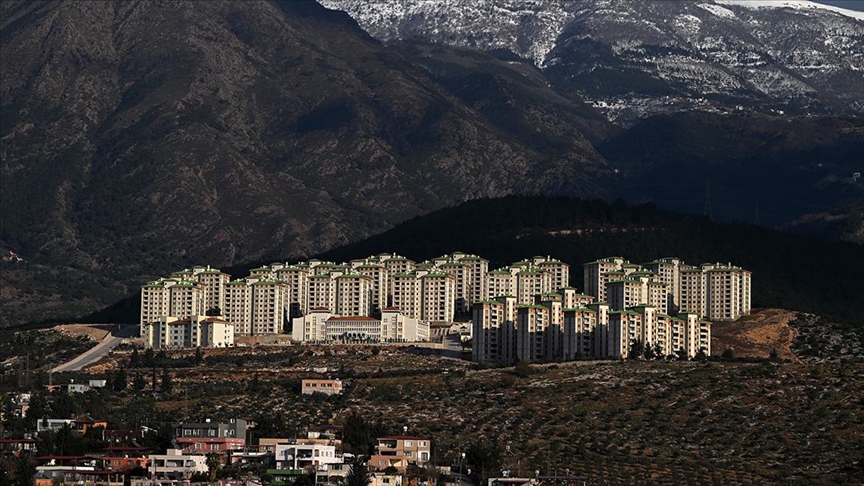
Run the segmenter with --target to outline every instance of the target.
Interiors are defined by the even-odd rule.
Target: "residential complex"
[[[732,264],[708,263],[696,267],[688,265],[678,258],[663,258],[641,265],[631,263],[622,257],[608,257],[584,265],[584,295],[569,287],[559,287],[557,291],[549,291],[548,274],[538,276],[535,270],[519,269],[519,262],[506,270],[489,271],[489,288],[503,294],[475,303],[473,317],[473,360],[480,362],[511,364],[516,361],[548,361],[587,358],[610,359],[626,357],[636,350],[642,352],[649,348],[654,355],[694,357],[701,352],[711,354],[711,320],[733,320],[750,313],[750,272]]]
[[[569,286],[570,266],[550,256],[537,256],[491,270],[488,261],[476,255],[455,252],[418,263],[398,255],[386,253],[340,263],[312,260],[294,263],[274,263],[251,270],[249,276],[235,280],[216,269],[201,266],[181,271],[142,286],[141,335],[150,347],[230,346],[228,326],[234,327],[232,337],[287,333],[300,342],[409,342],[429,340],[431,324],[453,322],[457,316],[473,316],[474,353],[478,361],[569,359],[578,356],[621,357],[634,339],[675,352],[684,349],[690,356],[709,345],[700,341],[692,346],[679,322],[695,319],[732,320],[750,312],[750,272],[731,264],[714,263],[691,267],[678,258],[663,258],[638,266],[621,257],[608,257],[584,265],[584,294]],[[711,328],[707,322],[699,321],[702,329]],[[614,340],[629,336],[624,345]]]
[[[584,283],[585,293],[594,296],[599,301],[608,302],[614,311],[623,310],[638,304],[647,304],[664,312],[695,312],[698,316],[711,320],[734,320],[751,312],[750,291],[751,272],[729,263],[705,263],[699,266],[688,265],[680,259],[673,257],[663,258],[641,265],[633,264],[622,257],[607,257],[584,265]]]

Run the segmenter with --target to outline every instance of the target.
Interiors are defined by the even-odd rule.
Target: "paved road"
[[[123,324],[112,327],[111,331],[100,343],[73,359],[52,369],[51,372],[58,372],[77,371],[88,365],[93,363],[104,357],[115,347],[121,343],[123,339],[134,336],[138,330],[138,326],[131,324]]]

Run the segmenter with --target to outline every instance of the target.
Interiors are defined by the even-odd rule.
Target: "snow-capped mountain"
[[[491,51],[506,50],[533,61],[560,88],[578,93],[606,113],[610,119],[630,120],[656,113],[691,109],[726,110],[740,106],[799,113],[864,113],[864,13],[802,0],[692,0],[666,1],[582,0],[321,0],[326,7],[343,10],[353,16],[370,34],[382,40],[412,39]]]

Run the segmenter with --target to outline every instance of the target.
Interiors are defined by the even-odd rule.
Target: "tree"
[[[363,457],[361,456],[355,456],[352,460],[348,473],[345,479],[345,486],[368,486],[372,481],[371,473],[369,472]]]
[[[152,348],[148,348],[144,353],[143,362],[144,367],[151,368],[155,368],[156,362],[154,352]]]
[[[771,352],[769,356],[769,360],[773,362],[778,362],[779,360],[779,356],[777,352],[776,348],[772,348]]]
[[[125,369],[121,366],[114,374],[111,381],[113,391],[119,392],[126,389],[128,385],[128,379],[127,374]]]
[[[196,366],[197,366],[201,365],[203,361],[203,357],[202,352],[200,347],[197,347],[195,352],[194,361]]]
[[[471,475],[474,479],[476,484],[487,484],[489,477],[500,472],[502,463],[499,449],[495,443],[484,439],[475,442],[471,444],[466,452],[465,459],[467,464],[471,470]]]
[[[697,353],[694,358],[694,360],[701,361],[705,361],[709,358],[704,347],[700,347],[699,351]]]
[[[205,463],[208,469],[209,477],[209,481],[211,484],[215,482],[217,477],[217,474],[222,465],[222,463],[220,455],[216,453],[208,453],[206,456],[206,461]]]
[[[734,352],[731,348],[726,348],[721,354],[721,358],[726,361],[732,361],[735,359]]]
[[[170,394],[173,388],[173,380],[171,375],[166,368],[163,368],[161,376],[160,385],[160,392],[164,394]]]
[[[644,346],[644,358],[647,360],[652,360],[656,358],[657,356],[655,353],[654,346],[653,346],[649,343],[648,345]]]
[[[146,388],[146,381],[144,377],[140,373],[136,373],[135,378],[134,376],[132,385],[134,390],[140,392]]]
[[[644,353],[644,347],[643,343],[640,339],[636,339],[630,343],[630,347],[627,354],[627,359],[637,359],[642,357]]]
[[[141,359],[138,352],[137,348],[134,348],[130,356],[129,363],[128,367],[132,368],[136,368],[140,366],[141,366]]]

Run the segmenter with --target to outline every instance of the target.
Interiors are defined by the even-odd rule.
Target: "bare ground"
[[[712,354],[719,355],[727,349],[731,349],[736,357],[751,357],[766,358],[770,356],[772,350],[776,350],[778,357],[796,362],[800,362],[790,347],[799,332],[788,324],[797,318],[797,312],[778,309],[761,309],[754,312],[750,315],[731,322],[712,322]]]

